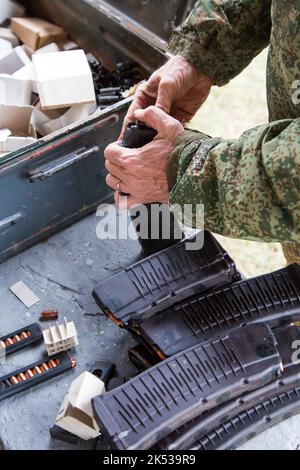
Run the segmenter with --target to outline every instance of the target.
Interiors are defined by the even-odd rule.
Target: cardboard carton
[[[35,51],[36,54],[41,53],[47,53],[56,52],[60,52],[60,48],[59,47],[56,43],[53,42]]]
[[[0,11],[0,24],[4,23],[7,20],[13,17],[20,17],[24,15],[25,13],[25,8],[17,2],[12,0],[1,0]]]
[[[67,39],[67,33],[60,27],[44,20],[39,18],[12,18],[11,28],[16,35],[20,38],[23,43],[32,49],[36,50],[41,48],[52,42],[63,41]]]
[[[60,130],[72,124],[77,122],[84,121],[97,109],[96,105],[91,104],[81,105],[75,105],[67,110],[63,110],[63,112],[59,114],[57,109],[55,115],[57,116],[53,115],[53,111],[48,112],[42,111],[40,104],[34,108],[32,116],[32,124],[36,130],[41,136],[45,136]]]
[[[32,63],[24,50],[21,46],[18,46],[9,53],[0,59],[0,74],[13,74],[22,68],[26,65]]]
[[[57,108],[66,108],[76,104],[95,103],[96,101],[94,86],[92,75],[87,59],[83,50],[72,51],[43,54],[35,54],[33,57],[37,87],[40,97],[42,109],[45,110]]]
[[[33,93],[38,94],[36,83],[34,68],[32,63],[30,61],[30,63],[26,65],[13,74],[12,76],[19,79],[28,81],[31,83],[32,91]]]
[[[0,155],[10,153],[20,149],[33,143],[36,142],[36,138],[30,137],[9,136],[6,140],[1,141],[1,130],[0,132]]]
[[[39,49],[35,50],[31,49],[30,47],[25,45],[25,44],[22,46],[25,51],[30,58],[31,60],[33,55],[38,53],[42,53],[59,52],[61,49],[59,45],[53,42]]]
[[[0,105],[0,153],[7,153],[15,151],[36,141],[36,133],[30,122],[33,110],[33,106],[14,106]]]
[[[32,81],[30,80],[16,78],[9,75],[0,75],[0,104],[20,106],[29,105],[31,104],[32,86]]]
[[[59,44],[61,49],[62,50],[67,51],[76,50],[80,49],[80,48],[77,43],[73,42],[75,41],[68,40],[68,41]]]
[[[100,429],[95,419],[92,407],[92,399],[105,393],[105,385],[100,379],[88,372],[85,372],[73,382],[65,399],[59,411],[56,421],[56,425],[65,430],[79,437],[84,440],[96,439],[100,434]]]
[[[31,61],[32,59],[32,57],[35,52],[34,50],[24,44],[21,46],[27,55],[30,59]]]
[[[19,41],[16,35],[12,32],[10,28],[4,28],[0,27],[0,38],[8,41],[11,43],[12,47],[15,47],[19,45]]]

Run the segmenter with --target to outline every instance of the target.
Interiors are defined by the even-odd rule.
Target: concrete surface
[[[127,358],[127,350],[134,342],[128,333],[120,330],[101,315],[91,295],[92,289],[97,283],[133,263],[139,255],[139,247],[136,241],[101,241],[96,239],[96,227],[99,220],[93,215],[68,229],[0,266],[1,283],[0,288],[1,307],[0,318],[0,336],[37,321],[42,310],[49,309],[58,309],[61,314],[76,322],[80,344],[74,355],[78,362],[78,367],[75,371],[0,403],[0,446],[5,449],[17,450],[74,449],[78,447],[50,440],[48,429],[53,425],[60,405],[70,384],[81,372],[90,368],[93,361],[102,360],[117,363],[119,375],[129,376],[135,372]],[[274,428],[245,445],[242,449],[296,449],[300,443],[300,416]],[[13,356],[5,366],[0,366],[0,376],[27,364],[40,360],[44,347],[40,345],[23,353]],[[42,301],[29,311],[9,290],[9,286],[22,279],[36,294]],[[79,447],[85,449],[91,449],[91,443],[81,443]]]
[[[91,295],[94,286],[100,281],[134,262],[139,254],[138,242],[127,242],[99,241],[96,237],[96,226],[98,221],[95,216],[91,216],[45,242],[38,245],[0,266],[1,285],[0,290],[1,305],[0,320],[0,337],[39,320],[40,311],[51,309],[59,310],[62,321],[65,314],[68,319],[75,321],[79,336],[80,344],[74,355],[78,363],[77,369],[52,381],[0,403],[0,443],[4,449],[32,449],[36,450],[74,448],[51,440],[49,436],[49,428],[53,426],[58,410],[71,382],[84,370],[89,370],[93,361],[102,360],[117,363],[120,375],[130,376],[134,371],[127,359],[127,350],[134,343],[129,334],[120,330],[99,313],[99,309]],[[5,366],[0,366],[0,376],[4,375],[19,368],[40,360],[45,348],[41,345],[13,356]],[[9,291],[9,287],[19,280],[23,280],[41,300],[39,304],[29,310]],[[79,446],[87,449],[91,447],[89,443]]]

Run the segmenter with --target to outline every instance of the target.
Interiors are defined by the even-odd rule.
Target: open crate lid
[[[120,15],[125,21],[136,22],[142,37],[144,28],[144,33],[149,39],[153,34],[153,41],[157,41],[164,46],[165,42],[168,41],[174,28],[180,25],[186,17],[195,3],[195,0],[114,0],[98,1],[92,0],[92,3],[97,3],[103,7],[116,9],[112,14]]]
[[[188,15],[197,0],[75,0],[50,0],[41,0],[37,2],[32,0],[20,0],[28,9],[28,13],[39,14],[65,27],[70,22],[70,29],[76,38],[80,38],[83,20],[89,27],[90,41],[97,48],[104,46],[104,52],[112,53],[110,49],[105,47],[105,43],[111,45],[116,50],[139,63],[147,70],[151,71],[161,65],[165,60],[168,41],[174,28],[180,25]],[[75,17],[80,18],[81,24],[74,31]]]

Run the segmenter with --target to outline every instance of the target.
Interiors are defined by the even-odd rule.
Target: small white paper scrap
[[[11,287],[10,289],[19,300],[28,308],[30,308],[39,302],[40,300],[26,285],[22,280]]]

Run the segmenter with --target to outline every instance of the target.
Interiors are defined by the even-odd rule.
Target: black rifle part
[[[300,321],[300,266],[292,265],[286,268],[273,273],[225,286],[197,296],[177,304],[170,308],[145,321],[140,325],[139,332],[145,343],[152,349],[159,350],[166,356],[172,356],[198,343],[217,336],[242,325],[252,324],[256,322],[267,322],[273,327],[284,324],[289,324],[295,321]]]
[[[252,407],[238,414],[210,433],[200,438],[198,442],[193,445],[189,450],[233,450],[270,428],[300,413],[300,385],[287,391],[278,393],[270,398],[263,400]]]
[[[192,296],[218,286],[232,283],[240,278],[233,261],[209,232],[204,233],[204,247],[198,251],[189,251],[185,245],[191,241],[183,241],[161,252],[140,261],[119,274],[103,282],[95,289],[93,294],[97,303],[107,316],[121,326],[126,327],[133,324],[139,324],[144,320],[169,307]]]
[[[107,387],[111,379],[115,377],[116,373],[116,365],[112,363],[101,361],[96,361],[91,364],[90,372],[102,381],[105,385]]]
[[[221,426],[229,420],[268,399],[279,394],[288,392],[289,390],[300,386],[300,369],[299,364],[295,364],[293,356],[295,352],[293,348],[294,342],[300,340],[300,328],[295,326],[281,327],[273,332],[277,341],[277,346],[283,362],[283,373],[280,378],[263,387],[224,404],[209,412],[207,412],[178,429],[155,446],[156,449],[173,450],[183,450],[190,449],[197,441],[201,440],[200,436],[205,436]]]
[[[101,97],[104,94],[110,93],[112,95],[118,94],[118,102],[124,99],[122,92],[137,84],[142,80],[142,75],[138,68],[138,64],[132,63],[130,67],[127,67],[122,70],[118,68],[118,64],[116,70],[112,72],[105,68],[103,64],[97,60],[91,59],[89,63],[93,78],[94,86],[97,97]]]
[[[137,207],[131,210],[131,218],[138,236],[139,242],[141,246],[143,255],[146,257],[161,251],[175,244],[180,240],[184,239],[184,234],[177,220],[174,215],[170,210],[168,205],[157,202],[150,204],[144,204],[143,209]],[[141,148],[153,141],[157,135],[157,131],[141,123],[133,123],[128,124],[122,144],[124,148],[135,149]],[[141,227],[140,219],[143,214],[146,209],[146,217],[144,221],[147,225]],[[157,209],[155,212],[151,209],[155,207]],[[165,233],[167,228],[170,233]]]
[[[72,445],[77,445],[79,440],[79,438],[73,434],[66,431],[56,425],[54,425],[49,431],[51,438],[62,442],[65,442]]]
[[[200,344],[161,363],[136,377],[117,389],[93,400],[95,416],[104,435],[113,448],[122,450],[149,449],[169,434],[206,411],[245,393],[266,385],[280,375],[282,368],[282,361],[276,346],[276,339],[268,326],[263,323],[240,329],[213,341]]]
[[[1,338],[0,339],[0,345],[2,352],[4,351],[6,356],[9,356],[17,352],[21,351],[30,347],[36,343],[41,342],[43,338],[42,330],[39,324],[36,323],[22,328]]]
[[[156,356],[150,352],[141,344],[139,344],[133,348],[129,349],[128,353],[129,359],[134,366],[135,367],[136,367],[139,372],[142,372],[152,367],[160,362]]]
[[[122,377],[115,377],[110,380],[108,385],[106,389],[108,391],[106,392],[111,391],[121,386],[125,383],[126,383],[127,379],[128,378]]]
[[[76,361],[66,353],[61,353],[50,358],[49,357],[41,359],[39,362],[32,364],[0,378],[0,401],[15,395],[54,378],[76,367]]]

